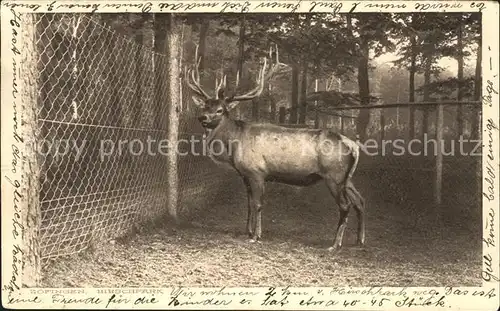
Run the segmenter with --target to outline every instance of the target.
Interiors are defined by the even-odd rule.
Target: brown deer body
[[[321,180],[325,181],[340,209],[340,217],[336,235],[332,249],[339,249],[342,244],[343,235],[347,224],[347,217],[350,207],[355,208],[358,216],[358,244],[364,244],[365,235],[364,228],[364,200],[352,184],[351,179],[356,168],[359,157],[359,148],[356,143],[341,135],[328,130],[286,128],[270,124],[254,124],[232,119],[228,112],[241,100],[247,100],[260,95],[265,80],[264,73],[266,61],[260,73],[258,87],[242,96],[224,97],[222,87],[225,82],[225,77],[217,87],[215,98],[210,98],[201,88],[199,81],[193,73],[193,84],[189,82],[189,86],[195,91],[198,97],[193,96],[194,102],[202,108],[203,113],[198,119],[208,132],[207,145],[211,147],[213,161],[229,163],[242,177],[247,190],[248,204],[247,231],[252,241],[258,241],[262,235],[261,218],[265,181],[271,181],[292,185],[305,186],[311,185]]]

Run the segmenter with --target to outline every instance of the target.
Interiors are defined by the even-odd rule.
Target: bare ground
[[[242,185],[235,186],[233,177],[220,185],[220,191],[197,206],[189,207],[190,213],[183,215],[184,225],[177,227],[164,223],[144,227],[140,232],[101,245],[78,255],[54,261],[44,269],[43,287],[130,287],[139,286],[164,287],[176,285],[193,286],[330,286],[334,285],[367,286],[471,286],[480,285],[481,253],[481,212],[477,197],[470,188],[473,181],[445,174],[444,201],[439,209],[432,204],[431,177],[422,173],[399,172],[398,176],[384,170],[360,171],[355,179],[356,186],[367,199],[367,244],[363,247],[355,246],[357,219],[351,211],[342,251],[330,254],[326,249],[332,242],[336,227],[338,211],[324,184],[302,189],[274,184],[267,185],[266,203],[263,215],[263,242],[254,244],[248,243],[244,230],[246,219],[246,201]]]

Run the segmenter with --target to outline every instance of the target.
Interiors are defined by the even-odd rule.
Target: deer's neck
[[[224,116],[217,127],[210,132],[207,137],[208,142],[215,140],[219,140],[225,143],[232,141],[238,140],[241,132],[243,128],[244,122],[242,121],[232,119],[228,116]]]

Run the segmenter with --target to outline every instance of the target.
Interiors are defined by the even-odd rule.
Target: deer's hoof
[[[257,238],[251,238],[249,241],[249,243],[253,243],[251,244],[256,243],[260,243],[258,244],[263,243]]]
[[[329,252],[336,253],[340,252],[341,248],[341,246],[332,246],[327,249]]]

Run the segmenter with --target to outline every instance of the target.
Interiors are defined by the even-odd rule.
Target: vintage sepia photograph
[[[259,3],[266,13],[245,12],[245,2],[226,2],[226,9],[208,10],[225,4],[208,1],[202,8],[188,2],[165,2],[152,11],[147,2],[136,2],[127,13],[120,3],[100,12],[89,4],[86,12],[56,12],[66,2],[16,7],[13,3],[2,3],[2,63],[2,77],[7,67],[13,78],[2,84],[2,96],[8,93],[13,98],[2,105],[2,150],[2,219],[6,204],[14,207],[2,226],[2,239],[14,239],[13,251],[6,254],[15,273],[3,279],[3,291],[13,292],[24,286],[39,288],[178,288],[167,293],[163,306],[216,306],[202,297],[198,303],[183,293],[183,287],[262,287],[328,287],[331,295],[341,295],[351,287],[392,288],[394,295],[410,287],[442,287],[455,294],[452,287],[481,287],[484,281],[498,282],[498,266],[483,254],[484,248],[496,248],[498,233],[494,209],[485,220],[482,203],[497,201],[498,162],[491,161],[490,175],[483,169],[485,152],[496,158],[499,116],[484,116],[483,107],[497,104],[498,84],[483,78],[485,69],[482,14],[478,8],[458,11],[359,12],[340,2],[309,2],[307,9],[294,11],[293,4]],[[269,290],[258,307],[285,306],[288,293]],[[327,300],[305,296],[303,306],[328,307]],[[426,306],[444,306],[444,298],[436,292]],[[68,304],[62,294],[49,302]],[[401,306],[413,306],[401,292]]]

